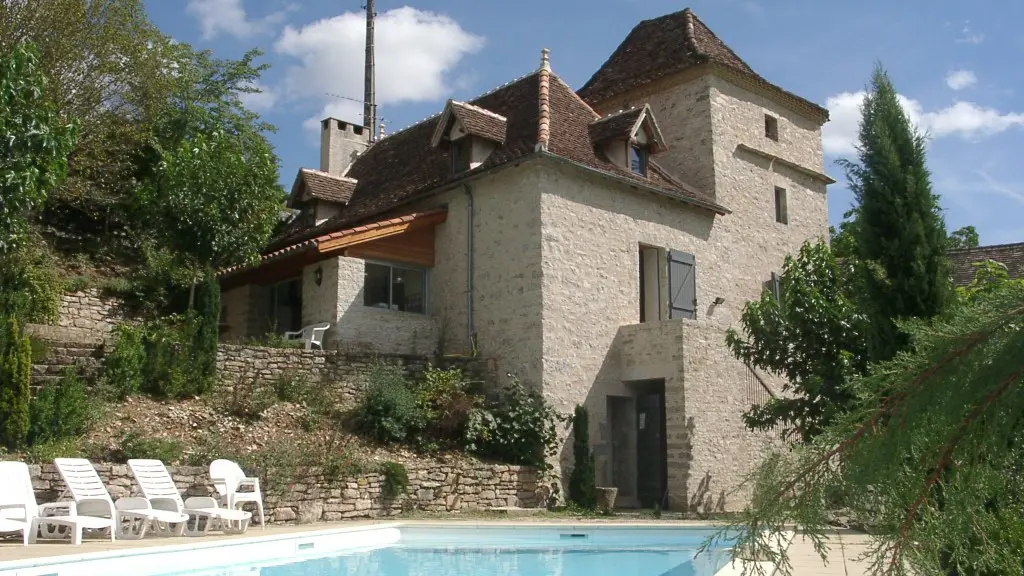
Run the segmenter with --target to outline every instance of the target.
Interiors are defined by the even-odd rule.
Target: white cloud
[[[984,39],[984,34],[974,32],[969,25],[969,21],[966,21],[961,31],[961,35],[955,40],[956,43],[973,44],[981,44]]]
[[[1003,132],[1015,126],[1024,126],[1024,114],[1013,112],[1005,113],[970,102],[958,101],[946,107],[932,111],[925,111],[919,101],[899,95],[899,101],[913,123],[921,130],[933,137],[958,136],[970,140]],[[830,121],[823,127],[823,145],[826,153],[832,155],[853,154],[865,91],[840,93],[827,99],[826,106],[830,112]]]
[[[222,33],[238,38],[247,38],[268,33],[274,28],[282,24],[288,12],[295,9],[296,5],[289,5],[285,9],[277,11],[257,19],[251,19],[243,6],[243,0],[190,0],[186,6],[186,12],[198,20],[201,28],[203,38],[208,40]]]
[[[402,7],[381,13],[376,20],[375,51],[376,70],[375,84],[379,118],[388,114],[380,108],[400,103],[440,100],[450,95],[450,73],[464,57],[481,49],[485,38],[467,32],[451,17],[408,7]],[[361,12],[349,12],[318,21],[299,28],[287,26],[275,46],[276,52],[296,58],[299,62],[287,69],[281,94],[288,99],[314,101],[321,107],[319,115],[309,118],[303,125],[315,129],[325,115],[334,115],[344,120],[361,121],[362,105],[357,102],[328,97],[328,93],[361,101],[364,87],[364,65],[365,15]]]
[[[977,78],[973,71],[967,70],[953,70],[946,77],[946,82],[949,87],[954,90],[961,90],[972,86],[977,83]]]
[[[263,112],[273,108],[278,99],[278,95],[273,88],[258,83],[254,83],[250,86],[259,90],[259,92],[240,92],[238,95],[243,104],[250,110],[257,112]]]

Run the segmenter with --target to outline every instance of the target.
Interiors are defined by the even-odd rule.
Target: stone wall
[[[391,500],[382,497],[383,476],[375,474],[336,480],[326,479],[320,471],[309,469],[301,477],[275,483],[273,478],[260,477],[264,495],[264,505],[268,523],[307,523],[357,518],[370,518],[395,514],[405,509],[441,512],[453,512],[514,506],[535,508],[542,499],[543,493],[535,469],[514,466],[478,464],[436,465],[408,469],[409,483],[406,493]],[[184,497],[214,495],[206,467],[168,467]],[[127,465],[109,464],[95,464],[113,499],[140,494]],[[37,501],[41,503],[60,499],[65,486],[53,464],[30,466]]]
[[[107,334],[126,317],[122,309],[122,303],[119,299],[102,295],[99,290],[90,288],[78,292],[62,294],[60,304],[58,326],[63,327],[75,328],[98,334]]]
[[[409,376],[416,376],[424,371],[429,358],[422,356],[360,354],[333,350],[309,350],[244,346],[221,344],[218,351],[218,372],[221,383],[228,385],[239,378],[255,378],[269,382],[283,376],[298,375],[312,382],[320,382],[338,389],[342,402],[353,400],[362,388],[365,376],[373,362],[378,359],[400,365]],[[442,367],[459,367],[473,380],[489,382],[493,379],[493,365],[484,359],[459,358],[443,358],[437,363]]]

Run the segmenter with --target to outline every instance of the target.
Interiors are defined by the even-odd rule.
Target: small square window
[[[776,117],[766,114],[764,118],[765,124],[765,136],[775,141],[779,141],[778,120]]]
[[[788,224],[787,192],[784,188],[779,187],[775,187],[774,191],[775,207],[775,217],[777,223]]]
[[[633,173],[643,176],[647,176],[647,167],[648,163],[647,152],[645,148],[638,146],[630,146],[630,168]]]
[[[469,137],[464,137],[451,141],[451,151],[452,167],[453,173],[460,173],[470,169],[471,142]]]

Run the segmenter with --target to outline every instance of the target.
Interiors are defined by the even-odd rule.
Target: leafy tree
[[[125,233],[131,219],[125,211],[135,185],[135,153],[148,139],[156,121],[163,117],[176,77],[168,64],[172,42],[148,21],[142,0],[19,0],[0,2],[0,51],[7,53],[22,42],[34,42],[40,53],[39,68],[50,80],[41,95],[66,122],[75,121],[79,131],[66,181],[55,189],[42,216],[47,226],[60,232],[51,237],[70,250],[110,251],[127,241]]]
[[[734,355],[750,365],[785,377],[784,391],[793,393],[750,408],[744,415],[744,422],[751,429],[765,429],[783,425],[783,438],[795,435],[804,442],[811,440],[846,410],[853,398],[847,387],[850,378],[865,372],[867,364],[867,319],[856,304],[851,269],[840,265],[827,244],[804,242],[797,257],[787,256],[781,275],[778,298],[766,289],[760,300],[747,303],[741,318],[743,335],[733,328],[728,331],[726,341]]]
[[[743,517],[738,549],[758,552],[792,573],[784,554],[767,546],[771,539],[795,524],[803,528],[824,557],[828,551],[822,546],[835,501],[842,501],[853,520],[866,523],[876,541],[869,552],[872,574],[975,574],[979,575],[1020,574],[1024,561],[1024,419],[1024,281],[1011,281],[987,265],[976,283],[960,291],[959,304],[931,320],[904,321],[900,327],[914,338],[914,348],[874,367],[869,375],[850,381],[856,400],[853,410],[830,425],[812,443],[769,457],[753,476],[755,486],[751,504]],[[711,540],[736,534],[728,529]]]
[[[949,249],[966,249],[975,248],[980,245],[980,238],[974,226],[969,225],[953,231],[949,237]]]
[[[17,319],[13,317],[8,317],[4,320],[0,337],[0,445],[10,449],[16,449],[24,446],[28,435],[30,422],[29,415],[31,372],[31,347],[28,337],[22,334]]]
[[[568,486],[568,497],[571,502],[584,509],[591,510],[597,507],[596,476],[594,456],[589,444],[589,415],[585,407],[577,404],[573,419],[573,449],[574,465],[570,475]]]
[[[68,155],[73,145],[75,131],[73,125],[62,123],[44,97],[47,81],[41,67],[39,54],[31,44],[19,43],[0,59],[0,195],[3,205],[0,215],[0,255],[8,254],[20,245],[27,233],[30,212],[44,201],[49,190],[56,186],[65,175]]]
[[[278,181],[278,161],[264,132],[272,128],[242,106],[238,93],[248,91],[265,66],[254,67],[252,62],[260,53],[253,50],[238,61],[215,60],[206,52],[195,52],[185,44],[178,48],[175,64],[180,76],[169,113],[157,128],[140,164],[141,185],[137,197],[137,206],[141,217],[152,223],[155,250],[168,252],[176,267],[189,271],[192,285],[200,278],[204,270],[257,259],[274,228],[285,197]]]
[[[871,352],[872,359],[888,359],[907,346],[908,338],[896,328],[895,320],[905,318],[929,318],[941,312],[949,302],[950,292],[946,232],[937,197],[931,190],[930,175],[925,162],[925,139],[920,135],[899,103],[897,93],[885,71],[877,65],[872,78],[871,88],[864,100],[859,135],[858,162],[842,162],[857,201],[855,226],[852,231],[856,236],[859,258],[864,264],[867,311],[872,317]]]

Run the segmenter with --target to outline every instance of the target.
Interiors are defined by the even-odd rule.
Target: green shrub
[[[219,330],[221,303],[219,282],[214,271],[210,270],[205,275],[203,284],[199,287],[197,297],[197,308],[198,316],[196,320],[195,331],[192,341],[192,355],[196,371],[202,382],[201,387],[204,391],[212,389],[215,383],[217,364],[217,357],[219,338]]]
[[[412,391],[403,371],[399,367],[378,361],[373,363],[369,371],[367,384],[360,406],[359,428],[380,441],[386,443],[410,440],[423,426],[425,418],[417,400],[416,394]]]
[[[143,379],[143,368],[146,362],[146,352],[144,344],[144,334],[141,328],[130,324],[122,323],[116,327],[113,349],[104,355],[104,368],[101,386],[107,394],[117,400],[123,400],[129,396],[136,394],[142,389]]]
[[[208,345],[199,343],[203,321],[196,313],[189,313],[146,323],[144,340],[145,358],[142,371],[142,391],[155,397],[180,399],[204,394],[211,389],[215,378],[200,371],[209,369]]]
[[[85,276],[79,275],[71,278],[66,281],[63,288],[65,292],[70,293],[80,292],[88,288],[91,284],[89,278]]]
[[[230,387],[216,395],[225,396],[224,401],[226,412],[244,420],[254,421],[259,419],[265,411],[277,403],[278,399],[275,390],[270,386],[263,384],[260,378],[247,374],[241,374],[235,378]]]
[[[99,283],[98,288],[102,294],[112,296],[119,297],[123,295],[128,294],[132,291],[132,284],[129,279],[122,277],[105,278]]]
[[[304,345],[301,339],[286,339],[283,334],[271,331],[260,337],[251,337],[246,342],[247,345],[283,349],[301,349]]]
[[[28,435],[30,423],[31,373],[31,345],[28,337],[22,335],[18,321],[12,316],[3,321],[0,336],[0,444],[12,450],[20,448],[25,445]]]
[[[168,464],[177,463],[183,456],[183,444],[178,439],[154,437],[145,437],[134,431],[129,431],[123,435],[117,447],[109,455],[111,461],[117,463],[125,463],[130,459],[156,459]]]
[[[470,412],[479,406],[479,398],[470,393],[470,385],[459,368],[440,369],[427,365],[418,394],[418,403],[426,421],[425,435],[424,441],[438,441],[446,443],[457,443],[463,436]]]
[[[57,440],[51,440],[30,446],[22,455],[24,462],[31,464],[45,464],[52,463],[55,458],[70,458],[87,456],[81,444],[81,439],[77,437],[70,437]]]
[[[409,480],[406,467],[400,463],[388,461],[382,464],[380,472],[384,478],[381,487],[383,499],[392,500],[403,494],[407,491]]]
[[[67,367],[60,378],[56,383],[43,386],[30,404],[30,426],[28,440],[30,446],[76,438],[87,432],[96,415],[95,408],[87,397],[85,384],[77,368]]]
[[[30,337],[31,359],[32,364],[37,364],[46,360],[50,352],[50,344],[46,341]]]
[[[63,292],[63,283],[57,273],[57,267],[52,252],[40,238],[35,241],[25,242],[19,248],[0,256],[0,315],[14,315],[21,322],[29,322],[43,324],[53,324],[58,320],[61,296]]]
[[[540,393],[526,389],[514,376],[511,383],[495,397],[488,401],[486,407],[471,410],[466,428],[464,440],[467,449],[482,456],[494,458],[510,464],[535,466],[545,472],[551,468],[546,459],[557,455],[557,424],[564,420],[546,401]]]
[[[594,457],[589,444],[589,416],[585,407],[577,404],[572,422],[574,439],[573,448],[574,466],[570,475],[568,486],[568,495],[569,501],[584,510],[594,510],[597,504],[596,475]]]
[[[315,395],[321,391],[316,390],[312,390],[306,377],[297,371],[288,370],[278,374],[273,383],[273,389],[277,399],[283,402],[296,403],[304,401],[309,397],[311,393]]]

